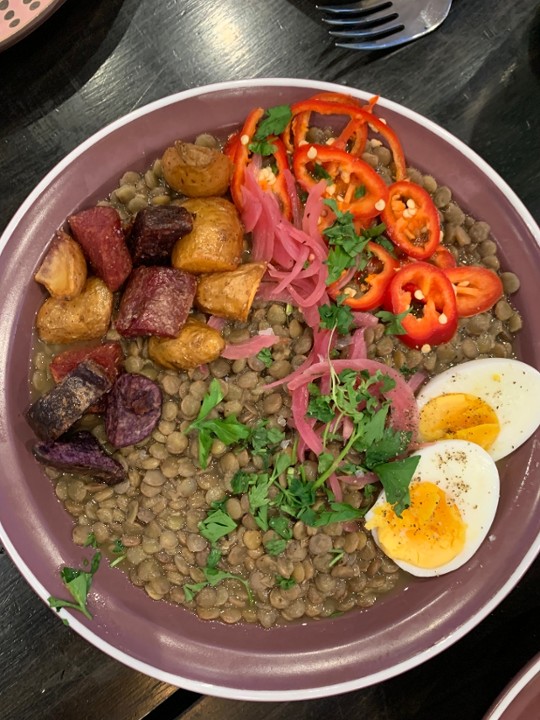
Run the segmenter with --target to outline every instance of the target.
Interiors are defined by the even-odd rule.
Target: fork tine
[[[333,27],[349,27],[354,26],[360,29],[367,28],[373,28],[392,21],[398,18],[398,13],[385,10],[381,10],[381,11],[359,17],[353,18],[349,17],[345,18],[322,18],[323,21]]]
[[[328,32],[333,37],[345,39],[350,38],[354,39],[356,38],[360,39],[364,38],[366,42],[370,41],[377,42],[390,36],[404,29],[404,25],[396,25],[392,27],[381,29],[381,32],[376,32],[379,28],[344,30],[332,30]],[[336,42],[337,46],[352,48],[353,44],[348,44],[344,45]]]
[[[327,6],[315,5],[316,9],[331,14],[341,15],[354,14],[366,14],[374,12],[378,10],[391,7],[393,3],[392,0],[362,0],[352,5],[337,5]]]
[[[351,42],[335,42],[335,46],[351,50],[363,50],[367,51],[388,49],[406,43],[415,38],[410,38],[404,26],[402,25],[395,28],[393,32],[386,31],[377,35],[373,32],[370,39],[366,38],[357,43]]]

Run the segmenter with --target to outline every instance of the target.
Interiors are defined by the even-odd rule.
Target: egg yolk
[[[386,503],[375,508],[372,516],[364,527],[369,530],[378,528],[378,542],[385,553],[395,560],[399,560],[421,568],[432,569],[445,565],[461,553],[465,545],[466,533],[466,526],[457,507],[437,485],[428,481],[410,484],[410,506],[402,512],[401,517],[397,516],[390,504]]]
[[[435,397],[428,401],[420,411],[419,432],[422,440],[429,442],[445,439],[461,439],[476,443],[486,450],[490,448],[500,432],[500,426],[497,415],[491,406],[479,397],[463,393],[448,393]]]

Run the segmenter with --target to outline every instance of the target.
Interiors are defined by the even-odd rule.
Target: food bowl
[[[466,566],[439,578],[407,578],[406,584],[365,610],[352,611],[339,617],[271,628],[202,621],[183,608],[152,600],[120,571],[104,565],[95,576],[91,594],[93,620],[68,612],[69,625],[95,646],[134,669],[174,685],[205,694],[247,700],[287,700],[325,696],[371,685],[429,660],[475,627],[512,589],[536,557],[540,546],[540,487],[534,475],[540,459],[539,431],[528,442],[500,463],[501,499],[489,536]],[[183,92],[141,108],[100,131],[70,154],[38,185],[13,218],[0,241],[0,284],[6,290],[0,299],[1,379],[4,390],[0,403],[0,439],[3,461],[0,473],[0,539],[25,578],[43,600],[66,593],[58,572],[63,565],[79,566],[88,553],[72,544],[72,521],[54,494],[52,484],[32,456],[33,434],[23,415],[30,401],[29,375],[34,317],[44,295],[32,277],[50,239],[67,216],[106,197],[126,170],[145,170],[176,138],[192,139],[202,131],[224,136],[238,126],[253,107],[290,103],[323,90],[344,92],[341,86],[305,80],[256,80],[208,86]],[[425,118],[383,98],[378,103],[378,112],[400,136],[409,165],[434,176],[438,182],[449,186],[460,206],[477,219],[490,223],[503,267],[517,273],[523,285],[513,299],[525,322],[518,344],[520,360],[540,368],[540,322],[536,313],[536,269],[540,263],[540,231],[525,207],[499,176],[467,146]],[[347,89],[352,95],[366,101],[371,94]]]

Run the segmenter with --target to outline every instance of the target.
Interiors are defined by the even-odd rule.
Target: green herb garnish
[[[271,366],[273,362],[273,358],[272,353],[270,348],[263,348],[256,356],[267,368]]]
[[[254,139],[259,141],[264,140],[271,135],[279,135],[284,131],[292,116],[290,105],[279,105],[267,109],[265,114],[260,122],[254,135]]]
[[[354,325],[354,319],[351,308],[347,305],[331,304],[319,306],[320,323],[321,327],[328,329],[336,329],[337,333],[341,335],[348,335]]]
[[[217,438],[226,445],[233,444],[250,436],[250,429],[245,425],[239,422],[234,415],[223,418],[208,418],[209,413],[223,400],[223,395],[219,381],[215,377],[211,383],[207,394],[204,398],[196,420],[191,423],[186,432],[193,430],[198,430],[199,454],[199,464],[203,470],[207,467],[209,454],[213,441]]]
[[[90,590],[94,576],[99,567],[101,559],[101,551],[96,551],[91,559],[89,571],[80,568],[64,567],[60,570],[60,576],[63,582],[73,599],[73,601],[64,600],[50,596],[48,600],[50,607],[59,610],[62,608],[67,608],[80,611],[87,619],[92,619],[92,616],[88,609],[87,604],[88,594]],[[95,535],[92,540],[86,541],[89,546],[95,541]]]
[[[385,334],[389,335],[393,334],[398,335],[402,335],[406,333],[401,321],[410,313],[410,309],[408,309],[403,312],[398,314],[382,310],[375,313],[375,316],[381,320],[385,325]]]
[[[237,525],[233,518],[219,506],[211,512],[210,512],[204,520],[199,523],[199,530],[202,536],[213,543],[236,529]]]

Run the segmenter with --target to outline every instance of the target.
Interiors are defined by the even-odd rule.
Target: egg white
[[[466,538],[463,550],[451,561],[435,568],[423,568],[394,558],[388,554],[399,567],[413,575],[421,577],[438,576],[455,570],[467,562],[476,552],[488,533],[495,517],[499,499],[500,486],[498,470],[492,457],[477,444],[462,440],[441,440],[414,453],[421,457],[411,482],[429,481],[440,487],[456,505],[466,526]],[[366,521],[370,520],[376,508],[388,501],[383,490],[375,503],[365,516]],[[371,530],[375,543],[385,552],[379,541],[378,527]]]
[[[423,386],[417,396],[419,410],[430,400],[445,393],[466,393],[480,398],[490,405],[497,414],[500,425],[500,432],[493,444],[487,451],[495,461],[508,455],[527,441],[540,425],[540,372],[523,362],[511,359],[486,358],[469,361],[456,366],[434,377]]]

